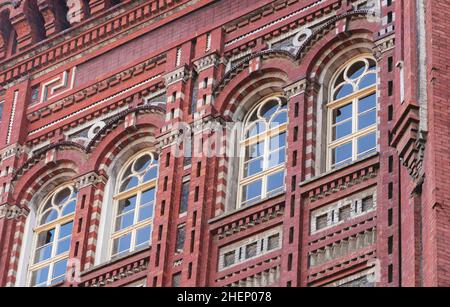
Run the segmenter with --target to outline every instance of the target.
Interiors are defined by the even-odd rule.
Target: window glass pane
[[[361,113],[365,112],[374,108],[376,108],[376,94],[372,94],[372,95],[360,99],[358,105],[359,113]]]
[[[341,73],[340,73],[335,82],[334,85],[335,88],[340,87],[338,86],[345,82],[344,76],[344,72],[343,72]]]
[[[257,255],[257,242],[250,244],[246,246],[245,257],[247,259],[254,257]]]
[[[334,149],[333,152],[333,162],[332,160],[333,165],[338,166],[342,163],[347,162],[352,159],[352,144],[353,143],[349,142]]]
[[[153,218],[154,206],[152,202],[151,204],[141,207],[139,211],[139,217],[138,222],[142,221]]]
[[[339,209],[339,221],[344,221],[349,219],[351,215],[351,205],[347,205]]]
[[[56,210],[52,209],[43,214],[40,225],[43,225],[51,222],[52,221],[56,220],[58,217],[58,212]]]
[[[150,164],[151,160],[151,156],[147,154],[140,157],[135,161],[134,166],[134,171],[137,173],[139,173],[145,170]]]
[[[148,170],[144,176],[143,182],[148,182],[157,178],[158,169],[157,167],[153,167],[149,170]]]
[[[257,180],[257,181],[251,183],[243,187],[242,197],[242,201],[245,202],[250,203],[251,200],[255,201],[256,200],[260,199],[262,190],[262,184],[261,180]]]
[[[353,129],[352,126],[352,120],[347,120],[349,121],[344,122],[333,127],[333,141],[338,140],[342,138],[351,134]]]
[[[354,80],[362,76],[366,69],[366,65],[365,62],[361,61],[359,61],[353,64],[352,65],[347,72],[347,74],[348,78]]]
[[[269,154],[269,168],[271,168],[279,165],[285,163],[285,149],[284,148],[280,149]]]
[[[154,201],[155,197],[155,189],[153,188],[143,192],[141,198],[141,206],[147,204],[152,203]]]
[[[374,108],[374,110],[367,112],[359,116],[358,121],[358,130],[362,130],[375,124],[376,122],[376,111]]]
[[[31,282],[31,286],[46,286],[48,278],[49,272],[49,266],[42,268],[33,272],[32,273]]]
[[[353,85],[349,84],[345,84],[342,86],[336,91],[334,99],[337,100],[345,97],[348,96],[353,93]]]
[[[260,134],[265,131],[265,124],[262,122],[258,122],[254,124],[253,125],[248,131],[247,134],[247,138],[249,138],[257,135]]]
[[[121,186],[120,191],[121,192],[125,191],[137,186],[138,184],[138,178],[134,176],[133,176],[129,178],[128,178],[123,182]]]
[[[272,115],[278,110],[279,104],[278,106],[278,101],[274,100],[270,100],[261,108],[260,115],[268,120],[269,120]]]
[[[246,147],[246,157],[245,161],[259,157],[263,155],[264,151],[264,142],[258,142],[260,143],[253,144]]]
[[[228,267],[234,264],[235,262],[235,251],[232,251],[225,254],[224,255],[224,267]]]
[[[371,86],[376,84],[377,81],[376,74],[372,74],[374,73],[370,74],[369,74],[362,78],[359,84],[359,88],[360,90]]]
[[[268,238],[267,249],[268,251],[273,250],[279,248],[280,238],[280,234],[276,234],[274,235],[273,235]]]
[[[374,208],[373,196],[371,196],[364,198],[362,201],[362,211],[365,212],[366,212]]]
[[[118,211],[118,215],[120,215],[124,213],[129,212],[134,210],[136,205],[136,196],[133,196],[129,198],[124,200],[120,200],[119,203]]]
[[[376,148],[376,134],[375,132],[368,135],[360,137],[358,140],[358,158],[362,157],[365,155],[369,154],[375,150]]]
[[[127,213],[120,216],[116,218],[116,224],[115,231],[118,231],[129,227],[133,225],[134,223],[134,211]]]
[[[2,121],[3,113],[4,105],[3,101],[1,104],[0,102],[0,123]]]
[[[263,171],[263,159],[262,157],[258,159],[254,159],[245,163],[244,166],[244,178],[251,176],[252,176]]]
[[[65,252],[69,251],[71,242],[71,237],[73,225],[73,222],[71,222],[61,226],[59,236],[60,241],[58,242],[57,249],[57,253],[55,254],[59,255]]]
[[[69,251],[71,242],[71,238],[69,237],[64,239],[63,239],[58,242],[57,251],[57,253],[55,254],[59,255],[61,254]]]
[[[183,227],[178,227],[177,232],[176,250],[179,252],[183,250],[185,241],[185,226],[181,226]]]
[[[172,276],[172,287],[174,287],[175,288],[180,286],[181,280],[181,273],[177,273]]]
[[[76,200],[74,200],[72,201],[66,205],[64,207],[62,212],[62,216],[65,216],[71,213],[75,212],[76,206]]]
[[[183,183],[182,188],[182,193],[181,198],[179,214],[186,212],[188,207],[189,196],[190,188],[190,181],[187,181]]]
[[[37,248],[36,250],[34,263],[36,264],[51,258],[52,250],[53,245],[51,244]]]
[[[69,188],[65,188],[57,193],[54,197],[54,204],[57,205],[61,205],[65,203],[70,197],[71,195],[71,191]]]
[[[68,223],[67,223],[61,226],[59,234],[59,237],[60,239],[66,237],[71,236],[73,227],[73,221]]]
[[[152,228],[151,226],[146,226],[148,227],[144,227],[137,230],[136,237],[136,243],[135,245],[137,248],[142,247],[146,247],[150,245],[151,236]]]
[[[284,190],[284,171],[282,171],[268,176],[267,189],[269,194],[271,194]]]
[[[328,225],[328,215],[326,214],[319,216],[316,219],[316,230],[320,230],[326,228]]]
[[[286,132],[285,132],[275,136],[271,137],[269,146],[271,151],[277,149],[281,147],[285,147],[286,143]]]
[[[39,233],[38,237],[38,241],[37,246],[40,247],[53,242],[54,240],[55,229],[52,229],[47,231]]]
[[[114,240],[113,247],[113,255],[119,255],[127,252],[130,250],[131,242],[131,233],[130,233]]]
[[[271,128],[274,128],[284,124],[287,123],[287,112],[283,112],[278,114],[273,118],[273,119],[270,125]]]
[[[52,284],[55,284],[60,282],[64,280],[67,268],[67,259],[64,259],[54,264],[52,276]]]
[[[351,103],[336,109],[334,110],[333,111],[333,124],[339,123],[352,118],[353,112],[352,107],[353,103],[352,105]]]

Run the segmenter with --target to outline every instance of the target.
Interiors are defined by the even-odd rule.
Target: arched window
[[[279,97],[271,97],[264,100],[251,110],[246,117],[240,146],[241,150],[241,156],[239,204],[238,207],[249,205],[257,202],[262,199],[273,196],[284,191],[285,184],[286,139],[287,119],[287,105],[285,100]]]
[[[49,286],[63,281],[65,277],[71,242],[74,215],[76,207],[77,193],[73,186],[65,186],[58,189],[43,201],[42,206],[39,206],[34,234],[33,252],[31,258],[31,263],[29,267],[29,286]]]
[[[328,107],[328,120],[329,124],[328,139],[328,169],[334,169],[344,166],[354,161],[365,157],[377,151],[377,95],[376,91],[377,77],[377,68],[375,60],[367,56],[354,59],[343,66],[338,72],[332,81]]]
[[[124,167],[118,178],[116,195],[114,197],[115,207],[112,233],[111,258],[120,257],[130,252],[136,251],[150,246],[155,202],[157,177],[158,173],[158,160],[156,154],[147,151],[134,156]]]

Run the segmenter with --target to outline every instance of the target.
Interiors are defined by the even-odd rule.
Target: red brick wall
[[[108,11],[111,2],[99,1],[86,8],[81,22],[64,32],[48,18],[44,29],[41,19],[24,14],[23,7],[7,8],[22,21],[12,25],[18,32],[19,49],[16,55],[0,58],[0,102],[4,101],[0,133],[0,285],[12,286],[20,279],[19,259],[26,246],[22,246],[25,218],[30,208],[30,200],[56,176],[63,175],[79,185],[80,193],[70,257],[81,262],[81,280],[63,284],[78,286],[121,286],[140,281],[149,286],[171,286],[174,274],[181,274],[181,286],[253,285],[271,280],[273,286],[321,286],[339,283],[368,270],[377,272],[376,286],[450,286],[450,205],[449,172],[450,116],[448,110],[450,87],[448,28],[450,7],[449,0],[426,0],[426,37],[418,37],[418,8],[415,1],[396,0],[389,6],[383,0],[379,19],[356,7],[361,1],[326,0],[322,1],[278,0],[250,1],[168,0],[135,2],[125,1]],[[288,99],[289,111],[286,192],[249,207],[227,212],[227,206],[233,207],[236,196],[226,194],[238,180],[229,175],[232,158],[195,156],[187,167],[183,158],[173,155],[179,122],[197,126],[201,122],[231,122],[244,101],[252,95],[257,99],[277,91]],[[366,52],[372,52],[378,61],[379,81],[379,153],[342,169],[325,173],[314,164],[323,159],[319,143],[321,75],[327,65],[341,52],[358,45]],[[111,176],[108,169],[125,148],[139,149],[141,139],[146,147],[156,145],[160,153],[160,169],[151,248],[105,264],[98,264],[101,228],[102,205],[110,195],[104,193]],[[377,192],[377,210],[311,234],[311,213],[375,187]],[[279,226],[283,232],[281,248],[218,272],[220,250]],[[310,264],[310,256],[364,237],[375,228],[377,236],[375,243],[316,266]],[[312,37],[306,40],[298,53],[271,49],[272,42],[289,43],[288,38],[304,27],[312,28]],[[419,84],[423,81],[419,72],[421,39],[425,40],[427,101],[420,100]],[[191,188],[187,215],[178,214],[182,180],[190,175]],[[186,228],[185,247],[181,253],[175,253],[176,231],[182,223]],[[194,71],[198,74],[197,115],[190,114]],[[83,140],[83,130],[101,121],[106,125],[91,139]],[[28,106],[33,95],[42,93],[47,83],[51,94],[47,101]],[[163,94],[167,107],[144,105],[145,98]],[[195,135],[207,141],[217,135],[218,131],[202,131]],[[74,83],[59,84],[65,71],[75,75]],[[233,66],[226,72],[226,66],[233,58]]]

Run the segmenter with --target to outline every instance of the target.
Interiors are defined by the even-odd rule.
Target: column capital
[[[308,82],[307,82],[306,78],[304,78],[287,86],[283,88],[285,95],[287,99],[291,99],[291,98],[296,96],[306,91],[307,86]]]
[[[92,185],[93,186],[98,184],[101,183],[105,184],[107,180],[103,175],[100,175],[96,172],[94,171],[83,175],[79,177],[74,180],[76,188],[79,190],[81,189]]]
[[[19,219],[22,217],[27,217],[29,213],[28,209],[24,207],[20,207],[16,205],[11,205],[7,203],[5,203],[0,205],[0,219],[4,218],[8,220],[15,219]]]

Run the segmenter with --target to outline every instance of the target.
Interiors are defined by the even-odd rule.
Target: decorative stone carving
[[[166,86],[168,86],[177,82],[181,81],[185,82],[189,79],[190,75],[190,71],[188,67],[186,66],[182,66],[174,71],[167,74],[164,77],[166,81]]]
[[[289,99],[293,97],[298,95],[306,90],[307,85],[307,81],[306,79],[302,79],[302,80],[296,82],[284,88],[285,97]]]
[[[75,185],[77,189],[78,190],[79,190],[90,185],[95,185],[99,183],[106,183],[106,178],[97,174],[96,172],[91,172],[89,173],[84,175],[76,179],[75,180]]]
[[[0,206],[0,219],[4,218],[9,219],[19,219],[22,217],[27,217],[29,212],[29,211],[24,208],[21,208],[15,205],[4,204]]]
[[[218,54],[216,53],[212,53],[194,62],[197,71],[200,72],[211,67],[216,66],[219,64],[220,64],[220,58]]]

